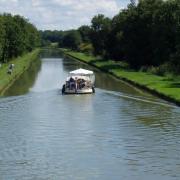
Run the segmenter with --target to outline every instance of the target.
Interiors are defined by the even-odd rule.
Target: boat
[[[62,94],[88,94],[95,93],[94,83],[95,81],[95,76],[93,71],[91,71],[84,69],[81,68],[70,72],[69,75],[66,80],[65,84],[63,84],[62,89]]]

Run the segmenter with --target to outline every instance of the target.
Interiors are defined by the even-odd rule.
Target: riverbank
[[[19,78],[21,74],[29,68],[31,64],[38,56],[40,52],[40,49],[37,49],[29,53],[15,59],[11,61],[6,64],[2,64],[2,66],[0,68],[0,95],[3,95],[4,92]],[[11,75],[7,73],[7,71],[9,64],[15,64],[14,69]]]
[[[109,73],[117,78],[118,78],[138,87],[148,91],[155,95],[156,95],[166,100],[174,103],[180,106],[180,78],[152,75],[154,74],[143,72],[139,72],[126,68],[126,64],[120,62],[120,63],[110,60],[104,60],[97,57],[96,57],[82,53],[72,51],[64,49],[61,49],[64,53],[66,55],[76,59],[82,61],[95,67],[100,69],[101,70]]]

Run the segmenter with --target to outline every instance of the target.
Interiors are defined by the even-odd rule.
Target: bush
[[[118,61],[118,63],[117,63],[121,68],[126,69],[130,69],[130,67],[128,63],[124,61]],[[117,61],[116,60],[116,62],[117,62]]]
[[[147,72],[149,67],[150,66],[142,66],[139,71],[142,72]]]
[[[152,66],[147,69],[147,72],[160,76],[163,76],[170,73],[171,71],[170,67],[168,63],[164,63],[166,64],[163,64],[159,66],[155,67],[156,66]]]
[[[79,50],[84,53],[91,54],[93,52],[93,48],[92,44],[88,43],[82,43],[81,45],[80,43]]]

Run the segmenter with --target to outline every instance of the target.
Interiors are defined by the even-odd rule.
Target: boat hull
[[[89,89],[75,90],[73,90],[65,89],[64,94],[90,94],[94,93],[94,90],[91,88]]]

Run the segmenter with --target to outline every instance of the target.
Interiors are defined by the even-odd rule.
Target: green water
[[[42,58],[33,64],[31,68],[6,92],[5,97],[0,97],[0,180],[35,180],[84,179],[90,180],[94,179],[117,180],[121,179],[126,180],[150,180],[154,179],[169,180],[180,179],[180,175],[179,171],[180,167],[180,109],[175,106],[117,80],[108,75],[79,62],[66,58],[57,52],[53,53],[46,52],[42,54]],[[80,67],[95,71],[96,77],[96,93],[91,95],[74,95],[62,96],[60,89],[70,71]]]

